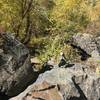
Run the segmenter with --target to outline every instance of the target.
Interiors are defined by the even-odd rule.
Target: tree
[[[47,11],[42,7],[41,6],[36,0],[8,0],[8,2],[5,1],[7,0],[1,0],[0,3],[1,7],[0,11],[1,17],[0,22],[3,26],[4,24],[5,29],[15,33],[16,38],[21,39],[22,42],[26,44],[30,41],[31,36],[37,36],[41,34],[45,34],[44,33],[49,26],[50,23],[48,17]]]

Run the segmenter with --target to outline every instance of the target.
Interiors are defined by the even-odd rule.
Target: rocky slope
[[[73,36],[72,40],[65,42],[70,45],[75,49],[77,49],[82,61],[78,63],[76,62],[65,63],[64,57],[63,56],[59,64],[52,65],[53,63],[50,64],[50,62],[45,64],[44,70],[49,69],[48,71],[42,71],[36,81],[36,78],[38,73],[34,71],[30,65],[30,57],[29,52],[25,46],[15,39],[7,34],[4,35],[5,41],[5,45],[3,49],[4,50],[0,50],[0,96],[1,96],[0,100],[5,100],[1,98],[6,96],[9,97],[13,97],[8,100],[100,100],[100,39],[99,37],[95,37],[95,38],[91,35],[84,33],[85,34],[80,33],[78,34]],[[25,89],[25,88],[32,80],[36,82],[33,83]],[[9,98],[4,99],[6,100]]]
[[[80,54],[83,61],[79,63],[75,63],[75,61],[71,66],[67,64],[67,66],[63,66],[59,67],[52,65],[53,67],[54,68],[49,71],[47,71],[39,75],[38,80],[37,78],[36,82],[31,85],[23,92],[17,96],[10,99],[11,100],[100,100],[100,73],[96,73],[96,70],[100,72],[100,39],[99,37],[95,38],[91,35],[87,34],[82,34],[80,33],[74,36],[73,37],[69,44],[70,45],[75,49],[78,49]]]
[[[35,83],[27,88],[24,92],[17,96],[9,100],[99,100],[100,98],[100,78],[95,75],[97,74],[93,73],[90,73],[86,72],[83,70],[85,66],[80,64],[77,64],[72,67],[74,68],[59,68],[53,69],[50,71],[48,71],[43,74],[41,74]]]

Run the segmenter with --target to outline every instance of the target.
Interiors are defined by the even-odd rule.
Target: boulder
[[[87,60],[87,58],[92,57],[97,59],[98,58],[99,60],[100,57],[97,56],[100,56],[100,37],[97,37],[97,38],[90,34],[84,33],[77,33],[79,34],[75,34],[72,38],[71,40],[67,41],[67,43],[71,43],[70,44],[73,48],[78,50],[79,51],[79,55],[81,55],[81,60]]]
[[[96,73],[91,71],[92,70],[87,70],[87,65],[82,64],[78,63],[76,63],[73,67],[67,68],[55,68],[42,74],[40,74],[36,82],[30,86],[23,92],[17,96],[13,98],[9,99],[12,100],[100,100],[100,77],[97,76]]]
[[[33,70],[31,66],[29,50],[21,43],[8,33],[3,33],[2,36],[4,40],[5,44],[4,42],[4,46],[3,48],[4,50],[5,51],[0,53],[0,96],[3,93],[4,94],[8,96],[8,97],[12,97],[17,95],[23,91],[27,86],[28,85],[29,85],[31,81],[34,81],[36,77],[36,73]]]
[[[50,61],[50,63],[46,62],[46,67],[48,63],[53,66],[52,69],[49,70],[40,74],[36,81],[36,82],[29,86],[28,87],[25,91],[20,94],[19,95],[9,99],[10,100],[100,100],[100,74],[98,74],[99,72],[100,60],[99,51],[98,46],[99,48],[99,40],[96,40],[92,35],[84,34],[79,33],[79,34],[73,36],[73,41],[72,39],[71,45],[76,48],[77,48],[83,52],[82,54],[85,55],[83,54],[89,55],[90,58],[87,60],[83,62],[80,61],[79,63],[75,62],[69,67],[68,66],[64,68],[65,67],[59,67],[57,63],[53,65]],[[56,67],[54,66],[56,65]]]
[[[71,79],[71,73],[70,75],[66,74],[69,72],[67,70],[59,68],[55,68],[57,69],[54,69],[50,71],[48,71],[43,74],[41,74],[35,83],[27,88],[25,91],[16,97],[9,100],[24,100],[22,99],[29,100],[33,100],[41,98],[39,99],[44,100],[62,100],[63,96],[63,94],[65,99],[67,95],[68,96],[70,97],[71,93],[73,96],[77,95],[75,96],[79,96],[77,89],[75,89],[74,85]],[[70,77],[65,77],[68,76]],[[69,94],[66,93],[68,92]]]
[[[91,52],[95,50],[98,50],[94,37],[92,35],[84,33],[79,33],[73,36],[73,44],[74,42],[76,46],[78,46],[86,52],[86,53],[91,55]]]

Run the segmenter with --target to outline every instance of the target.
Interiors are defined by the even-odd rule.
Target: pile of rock
[[[23,92],[17,96],[10,99],[11,100],[100,100],[100,76],[96,74],[96,71],[91,69],[91,65],[92,66],[89,61],[90,61],[91,58],[94,63],[94,67],[100,67],[100,41],[99,37],[98,40],[96,37],[96,39],[91,35],[85,34],[81,34],[81,33],[74,36],[73,36],[72,40],[70,44],[76,49],[79,49],[82,54],[85,54],[90,56],[85,56],[86,58],[84,62],[80,63],[74,63],[74,65],[70,67],[64,68],[58,67],[54,67],[52,70],[44,72],[45,73],[40,74],[36,82],[31,85]],[[89,60],[88,58],[89,57]]]

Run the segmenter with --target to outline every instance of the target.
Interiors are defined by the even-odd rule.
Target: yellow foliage
[[[52,11],[51,15],[51,19],[53,19],[57,21],[59,25],[60,24],[64,24],[62,25],[66,24],[66,20],[65,22],[66,18],[66,14],[68,10],[70,10],[76,6],[79,5],[80,0],[54,0],[55,4],[56,5]]]
[[[6,30],[12,32],[17,32],[16,29],[19,29],[18,35],[20,38],[21,39],[27,35],[24,34],[27,34],[28,18],[29,18],[30,25],[32,26],[30,42],[29,40],[29,46],[34,47],[36,47],[39,51],[42,57],[39,58],[47,59],[49,54],[51,56],[59,54],[59,52],[65,48],[65,51],[68,51],[68,54],[65,54],[69,56],[75,54],[70,54],[73,52],[69,46],[65,47],[64,46],[64,39],[67,39],[66,35],[72,36],[71,35],[71,34],[79,32],[84,32],[85,29],[90,22],[100,19],[100,10],[99,12],[100,6],[100,0],[34,0],[32,1],[37,1],[32,3],[31,11],[23,18],[22,19],[23,12],[22,14],[23,11],[21,3],[24,1],[26,2],[25,10],[27,7],[27,2],[31,1],[29,0],[0,0],[0,24],[5,27]],[[42,45],[43,47],[43,48],[41,47]],[[19,27],[20,25],[20,29]]]
[[[92,21],[94,20],[98,20],[100,17],[100,0],[95,7],[91,9],[90,14],[91,15],[89,15]]]

